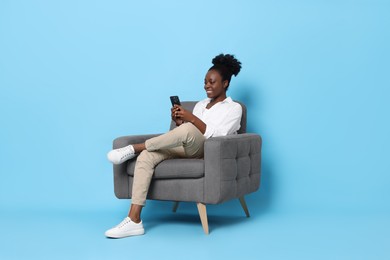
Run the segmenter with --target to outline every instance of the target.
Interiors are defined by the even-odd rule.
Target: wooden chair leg
[[[177,201],[175,201],[172,209],[173,212],[176,212],[179,205],[179,202]]]
[[[243,196],[239,198],[241,205],[243,209],[244,210],[247,217],[250,217],[249,211],[248,210],[247,205],[245,201],[244,196]]]
[[[197,203],[197,206],[201,221],[204,232],[208,235],[209,233],[208,222],[207,218],[206,205],[201,203]]]

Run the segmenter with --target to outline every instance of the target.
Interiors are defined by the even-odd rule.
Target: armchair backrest
[[[240,123],[241,127],[238,131],[238,134],[246,133],[247,117],[247,111],[246,107],[242,102],[236,101],[235,102],[239,103],[242,107],[242,114],[241,121]],[[192,111],[195,106],[197,102],[195,101],[183,101],[185,102],[181,102],[182,106],[187,110]],[[176,127],[175,122],[171,120],[170,130],[171,130]]]

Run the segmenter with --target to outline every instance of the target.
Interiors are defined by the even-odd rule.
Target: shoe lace
[[[132,154],[132,152],[129,146],[124,146],[126,147],[118,148],[117,150],[122,156],[121,155],[121,159],[123,159],[127,157]]]
[[[126,225],[126,224],[130,222],[130,219],[128,218],[126,218],[115,227],[120,228],[121,228]]]

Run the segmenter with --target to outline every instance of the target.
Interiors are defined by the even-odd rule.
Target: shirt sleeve
[[[204,134],[206,138],[221,136],[225,136],[227,135],[236,133],[240,128],[240,123],[242,115],[242,109],[241,105],[237,104],[229,110],[224,116],[223,114],[223,119],[221,123],[218,124],[218,125],[211,122],[208,122],[206,126],[206,130]]]

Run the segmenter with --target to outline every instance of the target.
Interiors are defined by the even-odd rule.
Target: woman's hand
[[[206,130],[206,124],[192,113],[193,112],[188,111],[181,106],[177,105],[173,105],[175,106],[171,109],[171,116],[173,121],[175,121],[177,126],[181,125],[185,122],[189,122],[191,123],[200,130],[202,134],[204,134]]]
[[[175,120],[177,120],[181,120],[182,122],[180,123],[187,122],[193,122],[195,118],[195,116],[189,111],[185,109],[182,106],[176,105],[172,108],[172,117],[176,119],[173,121],[178,122]]]
[[[181,124],[185,122],[180,118],[178,116],[178,111],[180,110],[180,106],[176,105],[175,106],[171,108],[171,116],[172,120],[176,123],[176,126],[182,125]]]

